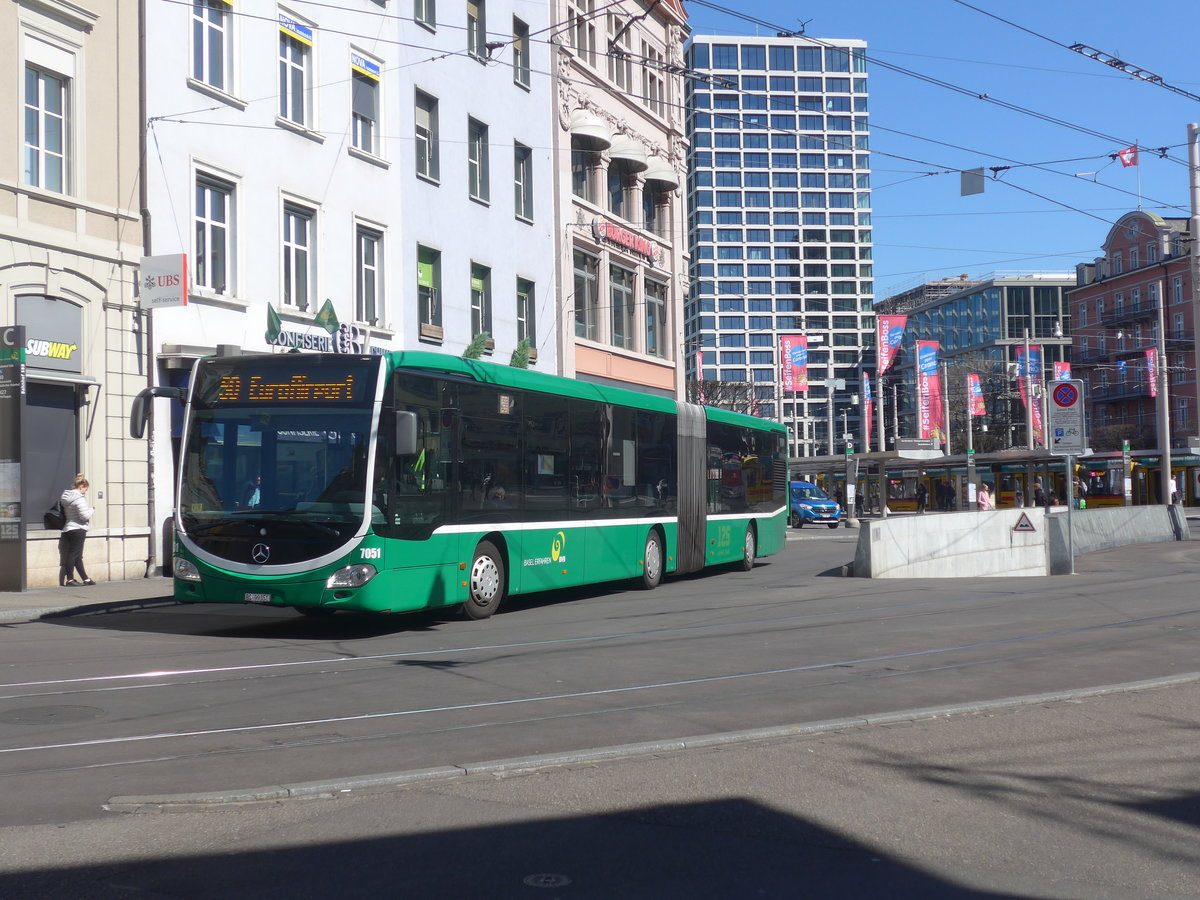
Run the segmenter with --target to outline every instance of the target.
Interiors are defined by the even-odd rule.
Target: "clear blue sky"
[[[804,28],[809,37],[867,40],[870,78],[876,299],[929,279],[1012,271],[1072,271],[1075,263],[1095,258],[1112,222],[1139,205],[1139,175],[1141,206],[1165,216],[1189,216],[1186,124],[1200,121],[1200,102],[1128,76],[1054,44],[1084,43],[1162,77],[1168,84],[1200,96],[1200,0],[1162,0],[1153,4],[1096,0],[970,0],[971,5],[1013,23],[1007,24],[951,0],[860,0],[856,3],[797,4],[791,0],[744,0],[723,6],[785,29]],[[686,5],[694,34],[774,35],[774,31],[690,2]],[[1013,165],[993,181],[990,170],[983,195],[960,197],[960,169]],[[1126,168],[1108,156],[1136,142],[1142,148],[1168,147],[1169,160],[1142,149],[1139,166]],[[1098,136],[978,99],[978,94],[1093,132]],[[971,97],[883,66],[895,66],[970,91]]]

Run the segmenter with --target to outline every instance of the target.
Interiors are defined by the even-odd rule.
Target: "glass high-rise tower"
[[[868,97],[865,42],[848,40],[695,36],[688,49],[689,212],[690,290],[685,312],[685,352],[688,379],[746,385],[743,409],[790,424],[792,456],[819,455],[843,450],[842,430],[850,431],[859,450],[862,370],[875,371]],[[809,390],[780,396],[780,336],[807,335]],[[845,387],[825,385],[841,378]]]

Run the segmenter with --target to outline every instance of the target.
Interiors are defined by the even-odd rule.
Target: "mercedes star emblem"
[[[252,550],[252,558],[255,563],[262,564],[266,563],[270,555],[270,547],[263,543],[257,543]]]

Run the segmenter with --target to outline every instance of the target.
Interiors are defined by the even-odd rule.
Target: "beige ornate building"
[[[630,0],[608,5],[589,0],[561,0],[556,5],[556,95],[558,119],[556,134],[559,269],[558,314],[560,372],[566,376],[683,398],[682,300],[687,294],[686,222],[682,190],[686,172],[683,47],[688,31],[682,3]]]
[[[27,387],[24,452],[20,467],[24,484],[28,586],[57,583],[57,532],[42,530],[41,514],[80,470],[89,475],[96,511],[84,552],[88,574],[96,580],[142,576],[150,556],[147,517],[147,445],[125,438],[130,399],[145,383],[146,344],[135,313],[134,288],[142,241],[138,211],[139,103],[138,2],[131,0],[15,0],[0,7],[0,57],[8,62],[0,73],[0,119],[11,124],[0,144],[0,324],[26,327]]]

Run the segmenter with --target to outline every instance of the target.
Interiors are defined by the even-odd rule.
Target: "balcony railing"
[[[1112,308],[1106,307],[1104,312],[1100,318],[1101,324],[1105,326],[1114,326],[1121,323],[1143,320],[1147,320],[1157,315],[1158,307],[1158,300],[1146,298],[1136,303],[1130,302]]]
[[[1130,399],[1150,398],[1149,384],[1130,381],[1131,382],[1101,385],[1091,390],[1091,399],[1095,401],[1114,401]]]

